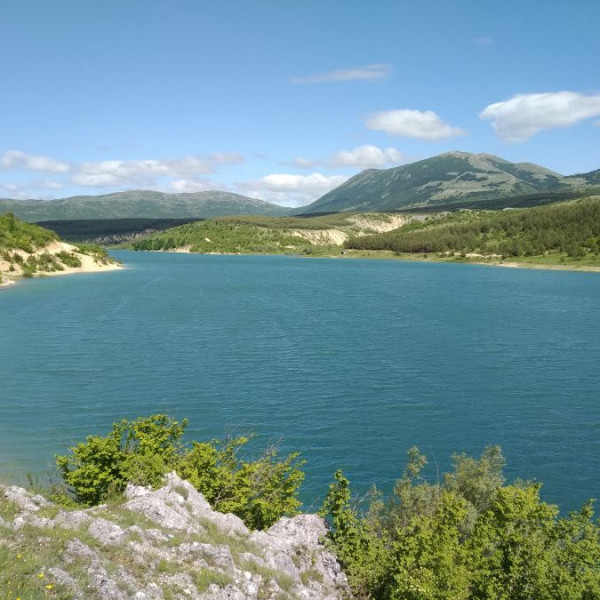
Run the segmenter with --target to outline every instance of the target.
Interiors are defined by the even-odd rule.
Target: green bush
[[[82,265],[81,261],[77,255],[72,252],[60,251],[55,255],[64,265],[68,267],[75,268],[79,267]]]
[[[0,214],[0,249],[13,249],[17,248],[23,250],[28,253],[32,253],[36,249],[46,245],[57,238],[55,233],[37,226],[17,220],[13,213]]]
[[[111,432],[105,437],[91,436],[71,449],[70,454],[56,457],[56,464],[63,479],[67,486],[68,496],[77,503],[86,506],[96,505],[104,501],[112,494],[121,493],[129,482],[141,485],[159,485],[165,473],[177,466],[181,447],[180,439],[187,424],[187,419],[180,423],[171,419],[165,415],[153,415],[133,421],[123,420],[113,424]]]
[[[380,493],[372,490],[368,509],[362,514],[352,502],[348,480],[338,471],[324,504],[323,513],[329,516],[332,525],[331,542],[347,574],[354,593],[358,598],[377,598],[381,600],[511,600],[554,599],[584,600],[600,598],[600,530],[598,522],[594,520],[591,500],[578,512],[559,518],[557,507],[541,502],[539,484],[523,483],[504,485],[502,470],[504,461],[499,448],[490,446],[478,460],[462,455],[454,456],[454,470],[437,483],[429,483],[420,476],[426,461],[416,448],[411,449],[405,473],[396,486],[393,496],[384,502]]]
[[[283,516],[296,514],[300,505],[297,495],[304,476],[297,452],[279,459],[276,446],[268,447],[257,460],[243,460],[238,452],[250,439],[244,437],[223,441],[193,442],[190,448],[180,442],[188,421],[177,422],[165,415],[153,415],[132,421],[125,420],[115,423],[107,437],[91,436],[71,449],[69,454],[56,457],[56,464],[66,487],[61,500],[87,506],[97,505],[113,495],[122,493],[129,482],[141,485],[160,486],[165,473],[174,470],[194,485],[217,510],[237,514],[250,528],[265,529]]]
[[[276,446],[268,447],[256,461],[243,461],[238,455],[238,450],[248,442],[248,438],[242,437],[224,442],[216,440],[207,443],[194,442],[191,450],[185,453],[178,469],[179,474],[193,484],[218,511],[235,513],[252,528],[265,529],[272,525],[283,515],[291,515],[296,514],[301,504],[296,495],[305,475],[300,469],[303,464],[298,458],[298,453],[293,453],[279,460]]]

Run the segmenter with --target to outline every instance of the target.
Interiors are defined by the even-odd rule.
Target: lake
[[[159,412],[190,420],[187,439],[203,439],[255,432],[254,452],[281,438],[282,451],[299,450],[307,461],[303,498],[310,510],[323,498],[335,469],[342,468],[358,491],[374,483],[388,490],[403,471],[406,451],[415,444],[428,455],[430,477],[448,468],[452,452],[480,453],[488,444],[501,444],[508,462],[506,476],[542,480],[544,498],[570,511],[590,497],[600,497],[600,318],[600,274],[506,269],[473,265],[260,256],[218,256],[117,252],[127,268],[123,271],[29,280],[0,291],[0,478],[21,481],[27,471],[42,477],[52,466],[53,456],[89,434],[107,433],[113,421]]]

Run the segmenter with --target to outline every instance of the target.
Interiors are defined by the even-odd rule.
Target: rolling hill
[[[200,253],[267,254],[340,254],[341,244],[353,237],[389,231],[417,219],[417,217],[395,214],[351,214],[345,213],[310,218],[288,217],[233,216],[193,222],[151,234],[129,242],[125,247],[141,251],[174,250]]]
[[[535,196],[534,205],[566,198],[582,188],[600,183],[600,172],[596,171],[586,174],[566,177],[540,166],[529,163],[513,163],[489,154],[472,154],[464,152],[450,152],[410,164],[383,170],[371,169],[361,172],[337,188],[329,192],[302,210],[304,214],[335,212],[380,211],[392,211],[410,208],[439,208],[471,206],[479,203],[483,209],[486,202]]]
[[[592,196],[575,200],[530,208],[501,211],[476,211],[466,210],[441,214],[419,221],[415,220],[395,230],[349,239],[345,244],[347,249],[386,251],[415,254],[439,253],[440,257],[453,256],[500,259],[522,257],[525,261],[550,264],[571,259],[577,260],[585,259],[588,266],[600,266],[600,196]]]
[[[275,216],[289,214],[289,209],[262,201],[233,193],[218,191],[210,191],[180,194],[168,194],[154,191],[135,190],[99,196],[77,196],[53,200],[20,200],[0,199],[0,213],[11,212],[21,219],[29,222],[44,221],[92,219],[169,218],[207,218],[226,215],[247,214],[254,214]]]
[[[526,208],[506,210],[470,210],[444,211],[433,214],[377,213],[343,213],[298,217],[271,217],[249,216],[225,217],[189,223],[135,239],[124,246],[139,251],[176,251],[204,253],[261,254],[282,254],[324,256],[392,257],[400,255],[404,258],[450,261],[471,261],[498,264],[508,260],[536,266],[596,270],[600,269],[600,195],[592,195],[573,200]]]

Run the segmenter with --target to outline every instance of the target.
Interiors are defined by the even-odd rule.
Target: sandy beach
[[[55,241],[48,245],[35,251],[32,255],[37,256],[47,253],[53,255],[63,252],[72,253],[78,257],[81,262],[81,266],[77,267],[71,267],[63,265],[63,271],[38,272],[33,275],[36,277],[46,277],[67,275],[81,273],[95,273],[116,270],[124,268],[119,263],[113,262],[106,264],[96,261],[93,256],[79,252],[76,246],[65,242]],[[1,287],[12,285],[22,278],[23,272],[18,265],[15,265],[15,271],[10,271],[10,263],[4,260],[0,259],[0,273],[2,277]],[[18,253],[25,261],[30,254],[22,250],[14,250],[13,253]]]

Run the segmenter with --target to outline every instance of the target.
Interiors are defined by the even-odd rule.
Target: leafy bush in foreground
[[[419,476],[426,460],[416,448],[411,449],[404,476],[398,481],[392,498],[386,502],[376,490],[372,490],[369,508],[364,514],[352,505],[349,482],[338,470],[323,507],[323,513],[332,520],[331,540],[357,597],[397,600],[524,600],[551,599],[588,600],[600,598],[600,527],[593,519],[592,501],[588,502],[580,511],[563,518],[559,517],[557,507],[541,502],[539,495],[540,485],[523,482],[505,486],[502,474],[503,459],[499,447],[489,447],[478,460],[462,455],[454,456],[454,470],[445,476],[442,483],[429,484]]]
[[[462,454],[453,456],[453,470],[435,483],[428,483],[421,474],[427,459],[415,448],[410,449],[404,474],[397,482],[391,497],[387,499],[373,487],[367,509],[362,513],[353,502],[349,480],[338,470],[321,512],[331,523],[330,542],[345,570],[355,597],[389,600],[600,600],[600,526],[593,518],[593,501],[566,517],[559,516],[558,508],[540,500],[540,485],[527,482],[506,483],[503,474],[504,459],[499,447],[491,446],[477,459]],[[248,461],[238,456],[249,438],[195,442],[186,447],[181,441],[187,421],[177,422],[162,414],[116,423],[107,437],[93,436],[72,448],[70,454],[57,457],[57,464],[73,501],[88,506],[103,502],[113,493],[120,493],[129,481],[147,485],[160,485],[164,473],[174,469],[204,494],[216,509],[236,513],[252,528],[267,528],[281,516],[295,514],[300,505],[296,495],[304,476],[296,452],[279,460],[275,447],[267,448],[259,459]]]
[[[193,442],[191,449],[180,442],[188,421],[177,422],[165,415],[153,415],[132,421],[126,419],[114,424],[111,432],[106,437],[92,436],[70,449],[70,453],[56,458],[57,467],[67,488],[60,500],[87,506],[97,505],[113,495],[121,493],[129,482],[141,485],[159,486],[166,472],[175,470],[194,485],[217,510],[238,514],[250,528],[266,529],[282,516],[296,514],[300,505],[297,494],[304,477],[297,452],[279,459],[276,446],[269,447],[257,460],[248,461],[239,457],[239,451],[250,439],[244,437],[223,441]]]

